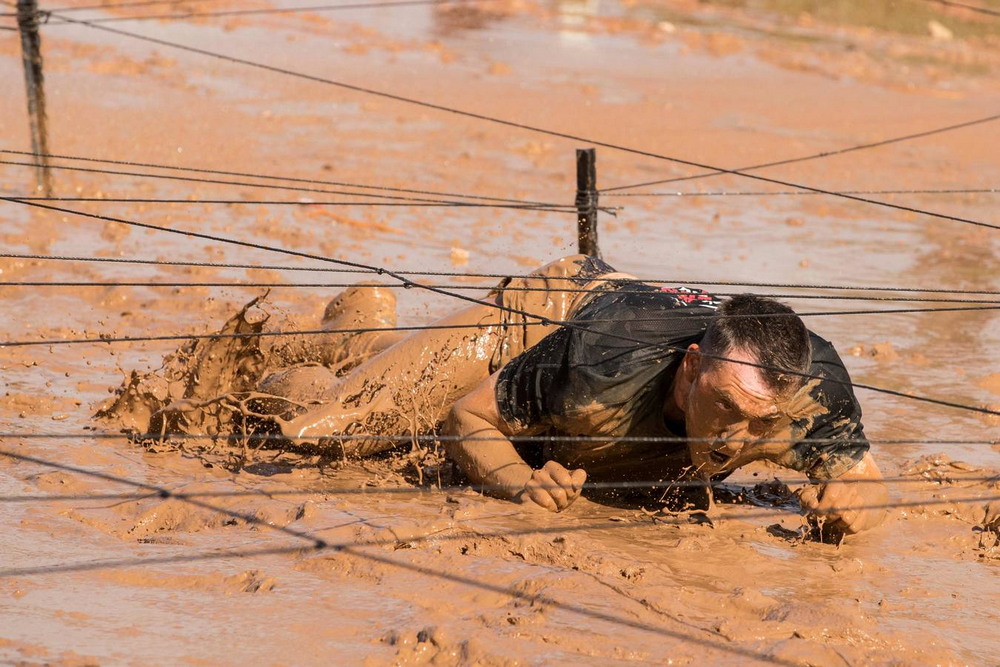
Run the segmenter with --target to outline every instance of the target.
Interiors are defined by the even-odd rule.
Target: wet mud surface
[[[805,480],[765,464],[746,469],[717,492],[718,513],[670,512],[653,495],[627,501],[590,496],[558,515],[532,511],[464,489],[434,442],[406,443],[390,455],[341,464],[311,452],[207,441],[130,442],[91,417],[130,376],[154,371],[193,334],[213,332],[260,296],[236,327],[322,326],[326,304],[346,286],[374,277],[316,260],[0,201],[2,252],[241,265],[175,266],[0,258],[1,341],[49,341],[49,345],[0,346],[0,660],[30,664],[156,663],[601,664],[633,662],[842,664],[889,663],[991,664],[998,652],[996,600],[1000,597],[1000,420],[869,391],[859,391],[874,454],[890,483],[891,508],[884,526],[836,545],[815,542],[789,491]],[[497,3],[113,23],[107,25],[336,80],[705,164],[739,167],[844,148],[990,116],[1000,107],[1000,21],[914,1],[902,14],[861,8],[869,3],[761,2]],[[81,166],[234,182],[212,183],[68,170],[55,172],[59,197],[173,199],[174,203],[60,201],[50,205],[400,270],[519,274],[575,250],[575,214],[471,207],[368,206],[350,183],[571,205],[577,143],[241,66],[78,26],[52,25],[43,32],[52,150],[60,154],[293,177],[323,184],[90,163]],[[718,195],[790,189],[727,175],[606,193],[601,205],[625,207],[600,221],[600,246],[611,265],[640,277],[735,293],[717,280],[1000,291],[997,230],[819,195]],[[836,314],[950,304],[835,300],[843,291],[760,288],[781,295],[839,350],[856,381],[975,406],[1000,406],[1000,321],[994,311]],[[985,123],[900,143],[762,170],[769,177],[828,190],[992,189],[999,179],[1000,124]],[[0,106],[0,149],[29,150],[18,40],[0,31]],[[605,188],[700,174],[692,167],[600,147],[597,184]],[[997,225],[995,192],[864,195]],[[164,399],[202,400],[257,383],[265,367],[231,365],[219,354],[217,384],[144,386]],[[456,307],[452,298],[390,286],[403,325],[427,324]],[[29,195],[33,186],[31,169],[0,163],[0,197]],[[246,356],[297,363],[316,341],[301,339]],[[497,280],[426,276],[419,279],[482,297]],[[104,282],[99,286],[16,286],[16,282]],[[115,341],[118,337],[179,336],[177,340]],[[60,340],[104,337],[98,344],[56,344]],[[698,196],[620,196],[629,193],[703,193]],[[944,293],[936,298],[992,299],[996,296]],[[136,8],[76,16],[123,16]],[[215,10],[250,7],[226,1]]]

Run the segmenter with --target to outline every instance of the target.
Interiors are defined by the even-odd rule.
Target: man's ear
[[[693,381],[699,374],[703,360],[700,348],[697,343],[693,343],[688,346],[681,367],[687,381]]]

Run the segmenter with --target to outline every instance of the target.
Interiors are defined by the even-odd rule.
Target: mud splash
[[[175,435],[220,437],[245,441],[255,434],[277,433],[273,419],[286,419],[322,402],[334,392],[339,377],[400,338],[400,333],[391,330],[396,325],[395,296],[379,286],[357,286],[344,291],[326,306],[321,324],[303,322],[301,318],[274,316],[264,295],[247,303],[214,334],[191,340],[164,358],[162,366],[154,372],[132,371],[112,397],[94,416],[113,428],[119,428],[144,440],[166,441]]]

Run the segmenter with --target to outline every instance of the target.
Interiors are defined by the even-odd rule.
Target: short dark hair
[[[722,357],[737,349],[752,355],[763,368],[758,369],[762,377],[771,388],[781,392],[801,385],[805,378],[798,374],[809,372],[811,361],[811,347],[808,329],[791,308],[772,299],[751,294],[740,294],[724,301],[710,322],[700,345],[705,353]]]

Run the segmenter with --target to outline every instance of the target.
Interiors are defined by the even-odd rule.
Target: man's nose
[[[713,449],[722,453],[732,456],[740,452],[745,444],[745,440],[742,438],[734,434],[727,434],[721,441],[717,442],[715,447]]]

